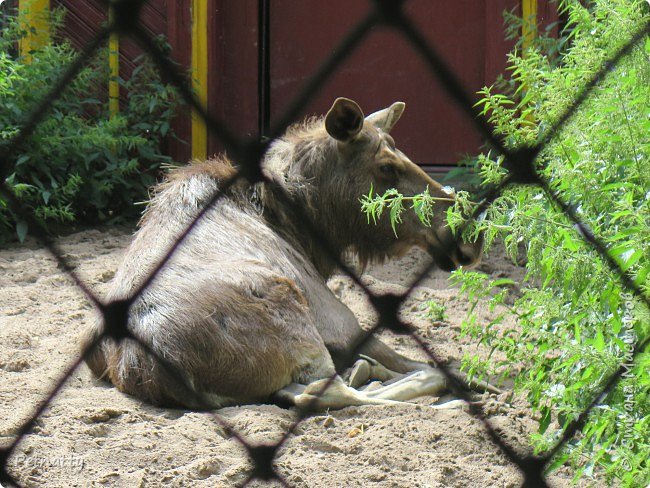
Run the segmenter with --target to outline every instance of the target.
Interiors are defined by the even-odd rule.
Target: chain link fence
[[[398,318],[398,310],[414,289],[434,267],[433,262],[420,271],[404,293],[380,295],[371,292],[333,250],[326,235],[322,235],[301,207],[292,205],[288,194],[261,171],[261,162],[270,144],[296,119],[300,112],[350,54],[368,35],[373,27],[382,26],[398,32],[422,58],[455,103],[473,122],[485,141],[503,156],[508,174],[499,185],[486,189],[466,225],[485,211],[509,184],[535,185],[543,189],[547,197],[573,221],[582,236],[617,275],[626,288],[650,309],[650,298],[619,265],[602,241],[576,215],[574,204],[555,192],[536,169],[535,160],[544,147],[573,115],[604,76],[636,45],[650,34],[650,23],[644,26],[610,58],[579,92],[574,102],[543,135],[537,144],[510,150],[495,136],[485,118],[475,112],[472,99],[453,73],[403,10],[407,0],[375,0],[366,17],[346,35],[270,129],[268,140],[243,140],[229,130],[225,121],[217,120],[205,111],[191,91],[185,76],[145,31],[138,19],[145,0],[121,0],[110,3],[115,13],[111,24],[100,29],[69,66],[0,155],[0,178],[3,182],[2,194],[13,212],[28,223],[33,234],[47,249],[56,261],[103,316],[104,333],[88,346],[59,379],[28,420],[19,427],[13,442],[0,450],[0,483],[21,486],[8,471],[8,463],[23,439],[29,435],[37,420],[92,349],[103,339],[138,341],[177,380],[193,391],[184,376],[126,328],[130,304],[148,287],[210,208],[217,203],[234,183],[244,180],[249,184],[261,183],[274,186],[281,205],[290,206],[294,215],[301,220],[304,230],[320,243],[321,250],[338,263],[342,271],[364,290],[379,317],[375,325],[356,340],[359,348],[373,334],[386,328],[398,334],[409,334],[446,376],[452,391],[459,398],[470,401],[469,388],[452,375],[412,326]],[[13,153],[43,119],[52,103],[107,40],[111,32],[133,38],[154,61],[164,78],[173,83],[187,103],[205,120],[209,130],[219,138],[232,159],[240,165],[237,173],[226,181],[192,222],[159,260],[158,264],[131,299],[107,302],[96,296],[80,278],[65,254],[22,206],[4,182],[12,167]],[[498,434],[488,418],[477,408],[469,412],[482,422],[490,438],[524,477],[523,485],[529,487],[548,487],[544,474],[545,467],[562,446],[582,429],[590,411],[601,401],[623,374],[626,365],[621,364],[582,413],[566,427],[554,446],[543,454],[522,457]],[[253,467],[243,485],[255,479],[278,481],[286,487],[288,483],[273,465],[276,453],[310,411],[306,408],[299,411],[296,419],[277,443],[255,445],[248,442],[216,411],[210,414],[219,425],[246,448]],[[650,337],[635,344],[634,357],[648,345]],[[455,243],[447,241],[445,251],[450,252]],[[320,393],[333,381],[333,376]],[[348,367],[353,358],[347,357]]]

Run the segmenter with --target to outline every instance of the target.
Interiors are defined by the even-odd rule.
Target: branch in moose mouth
[[[376,225],[385,208],[390,208],[391,224],[396,235],[395,223],[401,223],[401,215],[404,209],[403,202],[411,202],[410,208],[414,210],[422,223],[428,227],[431,227],[431,220],[433,205],[436,201],[454,202],[453,198],[432,197],[429,192],[428,186],[422,194],[418,194],[411,197],[404,196],[395,188],[388,189],[383,195],[375,194],[373,185],[372,184],[368,195],[364,195],[360,199],[362,211],[367,215],[369,224],[371,216]]]
[[[470,194],[465,191],[457,191],[452,198],[430,196],[428,185],[423,193],[414,195],[409,197],[402,194],[395,188],[391,188],[385,191],[383,195],[375,194],[372,183],[369,193],[360,198],[362,212],[366,214],[369,224],[371,217],[376,226],[385,209],[388,208],[390,221],[395,237],[398,237],[396,225],[402,222],[402,214],[405,209],[405,202],[410,203],[409,209],[413,210],[422,224],[427,227],[431,227],[435,209],[435,203],[440,202],[448,202],[454,205],[447,210],[447,222],[452,231],[463,226],[477,204],[470,199]],[[482,224],[488,211],[484,211],[481,218],[469,225],[463,234],[464,239],[472,240],[488,223]]]

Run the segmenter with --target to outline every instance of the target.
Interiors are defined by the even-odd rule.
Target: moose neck
[[[342,208],[342,195],[335,195],[336,189],[332,182],[332,175],[335,171],[335,144],[326,138],[306,142],[285,140],[275,144],[269,151],[264,166],[273,177],[273,183],[265,183],[260,193],[264,210],[263,215],[268,224],[293,245],[313,264],[325,280],[335,271],[338,259],[352,243],[353,228],[346,216],[347,209]]]

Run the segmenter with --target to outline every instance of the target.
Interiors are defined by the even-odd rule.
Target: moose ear
[[[355,137],[362,129],[364,122],[364,115],[358,104],[352,100],[345,98],[337,98],[325,118],[325,128],[329,135],[335,139],[345,142],[349,141]]]
[[[405,102],[395,102],[389,107],[369,115],[365,120],[370,122],[378,128],[387,133],[389,133],[400,118],[404,110],[405,106]]]

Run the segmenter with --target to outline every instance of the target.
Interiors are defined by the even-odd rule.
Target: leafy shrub
[[[169,125],[177,105],[174,90],[161,82],[147,61],[141,58],[129,81],[119,80],[129,94],[120,114],[110,117],[105,92],[109,77],[107,60],[108,50],[103,50],[82,70],[53,103],[46,117],[12,155],[5,181],[24,206],[49,227],[79,221],[83,223],[114,222],[135,216],[133,203],[146,198],[148,187],[154,182],[161,164],[171,162],[170,158],[161,152],[161,143],[165,137],[174,137]],[[67,42],[50,43],[30,53],[29,60],[11,54],[16,43],[25,33],[17,18],[3,29],[0,40],[0,151],[6,147],[76,55],[75,51]],[[24,237],[26,226],[7,206],[6,201],[0,197],[0,241],[8,239],[16,227],[20,238]],[[61,23],[61,12],[54,16],[55,27]]]
[[[464,323],[462,332],[506,356],[504,362],[482,360],[467,354],[463,365],[472,377],[499,374],[513,376],[516,390],[527,394],[533,408],[539,413],[539,430],[532,440],[539,453],[555,444],[562,430],[592,402],[609,376],[625,363],[625,373],[609,393],[599,399],[585,426],[554,459],[549,470],[568,462],[577,468],[576,476],[593,476],[596,465],[610,481],[616,477],[624,487],[641,487],[650,484],[650,355],[647,348],[632,359],[632,346],[650,335],[650,311],[623,287],[618,277],[580,235],[577,229],[537,186],[510,186],[488,211],[487,218],[471,231],[484,230],[488,247],[497,239],[504,241],[508,254],[515,259],[523,245],[527,256],[527,276],[508,306],[513,280],[491,281],[487,275],[462,269],[452,276],[473,303],[484,298],[502,310],[492,322],[482,325],[473,314]],[[635,47],[604,79],[538,158],[537,169],[554,192],[570,203],[581,220],[604,241],[612,254],[648,297],[650,290],[650,39]],[[545,52],[543,42],[509,56],[512,90],[500,93],[493,87],[483,89],[478,104],[508,148],[535,144],[573,101],[580,89],[614,52],[650,20],[648,3],[638,0],[596,0],[584,6],[577,0],[559,2],[569,21],[570,43],[564,43],[561,57]],[[478,171],[485,185],[497,183],[505,176],[502,158],[488,152],[477,158]],[[363,205],[370,216],[395,203],[396,195],[368,196]],[[448,216],[450,225],[457,226],[462,213],[473,206],[465,194]],[[494,327],[508,315],[515,316],[518,324],[515,328]],[[413,205],[417,213],[427,207]]]

